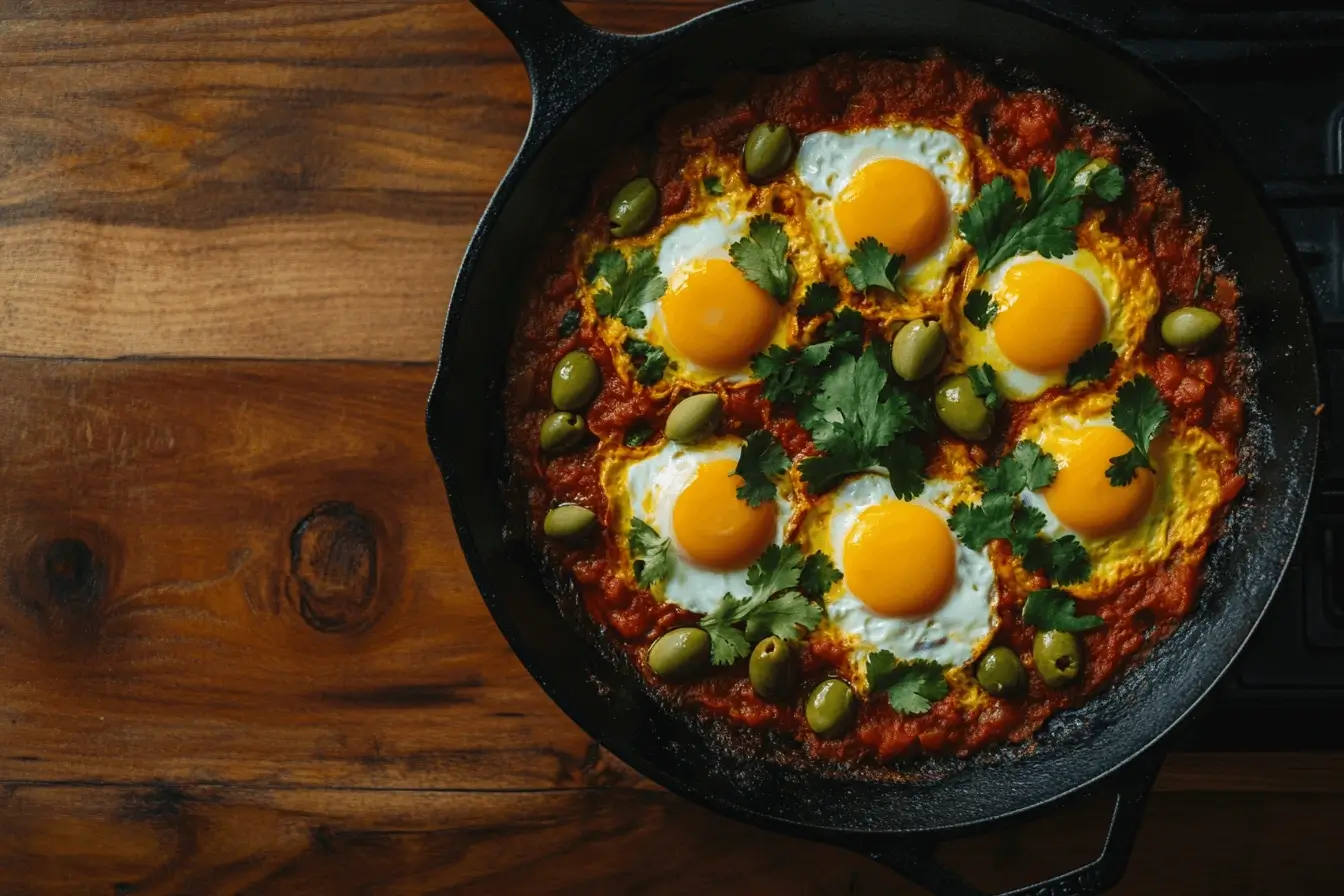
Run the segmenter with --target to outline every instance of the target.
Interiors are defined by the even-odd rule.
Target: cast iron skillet
[[[1293,551],[1312,484],[1317,454],[1319,384],[1310,310],[1296,265],[1260,194],[1201,112],[1169,83],[1129,55],[1068,23],[1004,0],[747,0],[652,36],[620,36],[591,29],[568,12],[559,0],[471,0],[514,42],[533,81],[534,105],[528,134],[470,241],[453,294],[427,420],[430,444],[443,473],[460,543],[485,601],[520,660],[563,710],[613,753],[643,774],[686,797],[743,821],[864,852],[942,895],[977,892],[932,860],[938,841],[1037,809],[1107,779],[1120,792],[1102,856],[1083,868],[1015,893],[1097,893],[1121,877],[1161,752],[1160,740],[1205,694],[1233,660],[1260,618]],[[1001,749],[968,761],[949,761],[925,783],[901,784],[836,777],[833,770],[756,761],[699,723],[654,701],[623,654],[606,648],[573,600],[557,599],[557,590],[510,519],[503,496],[506,475],[500,386],[519,302],[518,259],[570,208],[610,147],[648,126],[654,113],[732,68],[773,69],[803,65],[823,54],[847,49],[895,52],[934,45],[974,60],[1019,66],[1146,139],[1189,201],[1210,215],[1213,239],[1242,278],[1247,349],[1258,359],[1258,400],[1248,410],[1247,458],[1254,475],[1212,556],[1196,613],[1105,695],[1051,721],[1029,749]]]

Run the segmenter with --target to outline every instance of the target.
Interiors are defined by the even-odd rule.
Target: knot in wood
[[[296,589],[300,614],[310,626],[322,632],[352,632],[367,629],[381,613],[378,597],[378,534],[373,521],[352,504],[345,502],[327,502],[318,506],[295,527],[290,542],[291,572]]]

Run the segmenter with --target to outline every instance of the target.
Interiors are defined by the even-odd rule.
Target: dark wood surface
[[[527,124],[527,80],[509,45],[466,3],[183,0],[0,0],[0,893],[424,892],[483,893],[907,893],[915,890],[867,859],[728,822],[658,789],[606,754],[551,704],[508,650],[479,601],[459,552],[421,424],[443,313],[463,244]],[[1341,867],[1333,824],[1344,809],[1344,756],[1176,754],[1164,767],[1123,893],[1322,893]],[[1105,806],[1095,798],[1029,824],[948,846],[947,860],[986,885],[1002,885],[1076,864],[1097,847]],[[673,25],[712,2],[593,2],[572,5],[592,22],[632,32]]]

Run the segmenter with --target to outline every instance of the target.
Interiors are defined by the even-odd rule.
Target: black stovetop
[[[1073,0],[1037,0],[1038,5],[1105,33],[1159,67],[1217,119],[1253,172],[1261,178],[1297,246],[1319,311],[1330,395],[1344,394],[1344,4],[1324,0],[1275,3],[1264,0],[1196,0],[1102,4]],[[1297,554],[1263,623],[1227,678],[1175,736],[1175,747],[1214,750],[1287,750],[1344,748],[1344,729],[1332,722],[1344,715],[1344,451],[1330,452],[1328,445],[1344,446],[1344,413],[1334,413],[1315,495]]]

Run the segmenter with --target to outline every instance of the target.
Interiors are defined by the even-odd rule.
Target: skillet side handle
[[[1166,752],[1159,744],[1132,760],[1110,779],[1117,785],[1116,802],[1101,854],[1088,864],[1045,881],[1028,885],[999,894],[999,896],[1096,896],[1114,887],[1124,876],[1142,817],[1145,803]],[[885,848],[878,846],[865,852],[874,860],[889,867],[938,896],[988,896],[985,892],[969,884],[937,862],[934,852],[942,837],[919,837]]]
[[[659,43],[655,36],[620,35],[594,28],[569,11],[561,0],[470,0],[512,43],[522,60],[528,73],[533,95],[533,107],[528,140],[545,139],[594,90],[621,69]]]

